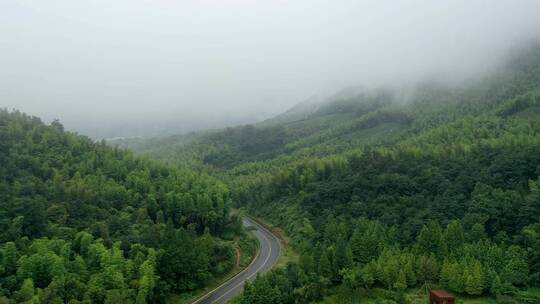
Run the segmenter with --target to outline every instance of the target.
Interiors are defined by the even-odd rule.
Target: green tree
[[[445,287],[448,288],[450,287],[450,282],[453,276],[455,276],[454,270],[454,266],[452,263],[445,259],[442,265],[441,269],[439,282]]]
[[[449,251],[459,254],[465,241],[465,234],[462,226],[460,220],[453,220],[448,224],[444,233],[444,239]]]
[[[16,297],[18,302],[25,302],[29,301],[34,297],[35,291],[33,280],[30,278],[26,278],[23,282],[20,289],[17,293]]]
[[[495,275],[495,276],[492,281],[490,288],[490,293],[497,296],[498,295],[511,295],[515,293],[516,289],[511,284],[507,282],[503,282],[498,275]]]
[[[156,285],[156,282],[158,278],[155,273],[156,263],[156,253],[152,248],[149,251],[147,260],[142,263],[139,270],[140,275],[139,282],[139,286],[136,301],[137,304],[143,304],[147,302],[152,296],[153,291]]]
[[[470,237],[472,241],[477,242],[483,240],[484,240],[487,238],[487,234],[483,225],[479,223],[475,223],[472,227],[470,233]]]
[[[339,274],[340,270],[352,267],[352,253],[345,240],[341,240],[337,243],[332,262],[333,260],[333,273]]]
[[[465,290],[468,294],[473,295],[479,295],[483,293],[484,286],[485,282],[485,278],[480,264],[478,261],[474,261],[472,266],[468,272],[468,274],[465,279]]]
[[[254,283],[245,285],[244,293],[240,302],[242,304],[277,304],[281,302],[280,297],[280,293],[277,287],[271,285],[269,281],[266,277],[258,277]]]
[[[332,276],[332,266],[328,257],[328,250],[324,249],[323,248],[318,264],[318,274],[326,278],[331,278]]]
[[[438,222],[432,221],[428,223],[428,225],[423,227],[418,237],[417,242],[417,247],[419,252],[427,255],[434,254],[437,256],[443,256],[446,250],[442,230]]]
[[[448,273],[444,276],[449,277],[448,281],[448,285],[449,289],[457,293],[465,293],[466,276],[467,277],[466,273],[465,264],[463,261],[458,263],[453,263],[450,268]]]
[[[507,251],[507,256],[506,258],[507,262],[504,268],[502,276],[503,280],[512,284],[516,286],[523,286],[527,281],[529,269],[525,256],[522,249],[517,246],[511,246]]]
[[[40,253],[29,256],[23,256],[20,260],[20,267],[18,270],[18,275],[22,278],[31,278],[36,287],[40,288],[44,288],[48,286],[54,278],[60,278],[64,276],[66,271],[63,263],[62,258],[50,252]]]
[[[11,242],[8,242],[4,244],[2,261],[2,265],[4,270],[4,274],[8,275],[13,274],[15,274],[17,266],[18,256],[18,252],[15,243]]]
[[[406,289],[407,287],[407,282],[405,273],[402,269],[402,271],[399,271],[399,273],[397,277],[397,279],[393,286],[396,289],[402,291]]]
[[[418,258],[417,265],[417,277],[420,282],[434,282],[438,280],[439,276],[439,266],[437,260],[433,253],[429,256],[422,255]]]

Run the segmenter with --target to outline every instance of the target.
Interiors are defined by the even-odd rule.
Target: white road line
[[[215,300],[211,303],[215,303],[228,294],[243,284],[248,280],[259,272],[266,264],[271,256],[272,251],[272,247],[270,242],[268,238],[266,237],[264,233],[260,233],[265,239],[267,242],[270,249],[269,252],[268,256],[263,263],[255,272],[239,283],[230,289]]]
[[[212,295],[213,293],[241,275],[249,270],[249,269],[257,260],[260,254],[260,250],[259,249],[256,255],[248,266],[238,273],[224,282],[219,286],[218,286],[211,291],[202,296],[198,299],[191,303],[191,304],[195,304],[200,302]],[[250,218],[248,222],[254,223]]]

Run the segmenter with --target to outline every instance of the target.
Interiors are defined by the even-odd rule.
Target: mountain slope
[[[184,170],[174,170],[159,162],[135,157],[129,152],[111,148],[102,143],[94,143],[88,138],[64,131],[62,125],[57,122],[47,126],[38,119],[20,113],[0,110],[0,232],[0,302],[65,303],[131,303],[162,302],[170,293],[189,291],[203,286],[211,277],[224,275],[234,264],[235,256],[231,242],[223,240],[241,232],[239,219],[229,218],[230,195],[226,186],[214,178]]]
[[[260,279],[247,288],[240,303],[307,303],[319,301],[329,294],[337,303],[370,297],[390,299],[398,303],[407,303],[406,290],[432,282],[459,295],[477,296],[481,295],[510,297],[518,301],[534,301],[525,290],[540,286],[540,47],[536,46],[515,53],[502,68],[488,77],[462,87],[452,87],[434,83],[425,83],[412,88],[363,91],[353,96],[327,102],[305,117],[259,126],[246,126],[194,135],[188,140],[163,139],[164,145],[141,151],[177,164],[205,170],[219,177],[230,186],[233,202],[287,230],[300,254],[300,261]]]
[[[245,163],[229,171],[227,178],[231,183],[235,202],[247,206],[249,211],[287,229],[301,253],[299,265],[272,274],[258,281],[246,291],[241,303],[257,303],[257,297],[272,295],[263,290],[274,282],[289,282],[277,292],[276,301],[292,303],[291,296],[302,302],[318,301],[330,293],[336,303],[375,297],[402,303],[411,301],[405,291],[430,281],[461,296],[491,295],[508,297],[518,302],[534,302],[540,299],[521,290],[540,286],[540,118],[537,111],[540,104],[539,52],[536,48],[517,64],[512,63],[503,73],[468,88],[456,91],[430,87],[418,89],[407,103],[393,103],[347,122],[339,121],[332,127],[293,143],[303,154],[294,151],[287,157],[265,163]],[[357,139],[356,130],[368,130],[389,122],[399,122],[404,130],[396,137],[379,135],[376,142],[366,142],[364,133]],[[332,112],[336,113],[344,105],[336,103]],[[328,148],[334,140],[340,149]]]
[[[116,141],[111,144],[133,149],[139,153],[166,160],[175,164],[193,166],[199,168],[209,166],[213,169],[228,169],[247,162],[268,161],[290,155],[307,155],[322,156],[336,154],[367,145],[388,144],[403,137],[407,137],[471,115],[492,114],[494,109],[516,97],[537,89],[540,83],[540,47],[534,46],[514,52],[505,65],[488,77],[461,87],[452,87],[442,84],[428,82],[412,87],[395,89],[359,90],[338,94],[326,101],[317,101],[316,105],[305,111],[292,108],[291,112],[300,114],[270,122],[193,134],[186,136]]]

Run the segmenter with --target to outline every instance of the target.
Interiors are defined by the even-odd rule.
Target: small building
[[[430,304],[455,304],[455,297],[444,290],[430,290],[429,292],[430,300]]]

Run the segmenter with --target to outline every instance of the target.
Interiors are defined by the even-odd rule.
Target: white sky
[[[432,76],[458,80],[473,76],[493,67],[511,47],[540,36],[540,0],[381,1],[253,0],[176,0],[92,0],[84,1],[62,0],[1,0],[0,5],[0,107],[15,108],[46,119],[60,118],[67,128],[94,136],[107,136],[170,133],[259,120],[280,112],[314,94],[326,94],[351,85],[371,86],[399,82],[409,82]]]

